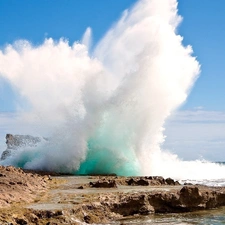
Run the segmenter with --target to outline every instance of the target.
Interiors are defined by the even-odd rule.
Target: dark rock
[[[30,135],[18,135],[6,134],[6,140],[7,148],[6,150],[2,152],[1,159],[1,160],[5,160],[6,158],[10,156],[12,151],[22,147],[27,147],[25,146],[33,147],[37,146],[38,143],[41,142],[42,139],[38,137],[34,137]],[[47,140],[46,138],[45,140]]]
[[[7,134],[6,136],[6,140],[7,148],[10,149],[14,149],[19,147],[32,146],[30,147],[36,146],[37,143],[41,142],[41,138],[37,137],[34,137],[30,135],[17,135]]]
[[[84,220],[86,223],[90,223],[91,219],[92,218],[88,215],[86,215],[84,216]]]
[[[48,218],[52,218],[63,214],[64,213],[60,210],[59,210],[55,212],[56,211],[46,210],[40,210],[35,213],[36,215],[39,219]]]
[[[217,205],[220,206],[224,206],[225,204],[225,193],[223,192],[217,192]]]
[[[103,179],[105,180],[99,180],[96,182],[90,182],[90,186],[96,188],[116,188],[117,186],[115,180],[107,180]]]
[[[16,185],[16,183],[11,181],[8,183],[11,185]]]
[[[127,184],[129,185],[136,186],[140,186],[138,185],[143,186],[148,186],[149,184],[148,180],[144,179],[146,178],[140,178],[136,179],[130,178],[132,179],[127,180]]]
[[[166,184],[165,179],[161,176],[155,176],[154,175],[153,180],[160,182],[159,183],[163,185]]]
[[[225,204],[225,193],[218,194],[218,193],[209,192],[205,192],[205,189],[202,189],[203,193],[201,193],[198,187],[189,186],[185,186],[177,193],[173,192],[169,192],[150,194],[148,198],[149,198],[149,202],[153,207],[156,213],[172,213],[196,211],[196,210],[207,209],[217,207]],[[220,197],[221,195],[221,201],[220,199],[219,201]]]
[[[126,181],[128,185],[133,185],[135,182],[133,178],[130,179]]]
[[[198,188],[199,187],[188,186],[184,186],[180,191],[180,199],[179,199],[182,205],[184,205],[190,208],[191,207],[196,207],[202,202],[203,198],[203,197]]]
[[[179,185],[179,182],[176,181],[176,182],[172,179],[171,178],[167,178],[167,182],[163,177],[159,176],[147,176],[143,177],[134,177],[130,178],[125,182],[129,185],[136,186],[140,185],[141,186],[146,186],[151,185],[155,186],[166,185]]]
[[[181,211],[182,213],[182,209],[178,209],[180,204],[179,203],[179,196],[175,193],[156,193],[154,194],[150,194],[148,197],[149,202],[152,207],[153,207],[155,212],[158,213],[169,213]]]
[[[29,223],[24,219],[22,218],[15,218],[16,223],[20,225],[25,225]]]
[[[35,214],[31,213],[30,212],[29,217],[30,221],[33,223],[37,224],[38,220],[38,218]]]
[[[120,214],[124,216],[128,216],[132,215],[137,214],[145,215],[151,213],[149,212],[153,212],[153,208],[150,205],[147,198],[146,199],[146,195],[142,194],[131,194],[133,195],[121,196],[118,202],[115,202],[110,205],[111,210],[115,213],[116,213]]]
[[[169,178],[168,178],[165,180],[168,185],[175,185],[175,181],[173,179]]]

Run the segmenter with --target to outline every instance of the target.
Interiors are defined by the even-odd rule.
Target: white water
[[[3,163],[30,168],[34,168],[77,173],[116,173],[120,175],[161,175],[181,179],[224,178],[225,167],[218,165],[198,161],[188,162],[181,161],[177,156],[162,151],[160,147],[164,140],[163,127],[165,121],[186,99],[200,71],[199,63],[192,55],[192,46],[182,46],[182,37],[177,34],[177,27],[181,21],[181,17],[177,14],[177,0],[141,0],[131,9],[124,12],[122,17],[108,32],[96,46],[93,52],[89,52],[91,40],[91,29],[88,28],[81,42],[75,42],[71,47],[67,40],[62,39],[55,41],[50,38],[45,40],[41,46],[33,46],[29,41],[20,40],[11,45],[7,45],[0,53],[0,74],[6,83],[7,81],[18,95],[17,104],[18,111],[21,115],[18,120],[23,122],[26,132],[48,137],[50,141],[34,149],[20,149],[10,158]]]

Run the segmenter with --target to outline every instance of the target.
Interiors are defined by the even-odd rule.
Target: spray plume
[[[181,17],[177,13],[177,0],[141,0],[129,10],[125,10],[120,20],[113,26],[96,46],[92,54],[88,51],[91,41],[91,28],[86,29],[82,42],[75,42],[71,47],[66,40],[62,39],[55,41],[50,38],[45,40],[41,46],[34,46],[26,40],[21,40],[5,47],[0,53],[0,73],[3,79],[7,80],[23,100],[17,103],[21,115],[20,119],[30,128],[30,134],[35,133],[49,137],[49,142],[44,142],[34,149],[27,148],[18,150],[14,155],[4,162],[26,168],[71,172],[75,174],[102,173],[115,173],[119,175],[142,175],[146,174],[166,175],[170,172],[169,176],[182,177],[171,162],[185,169],[185,162],[180,161],[176,156],[160,151],[160,145],[164,142],[163,129],[164,123],[168,116],[184,102],[199,73],[200,67],[193,55],[191,46],[183,47],[182,42],[182,37],[177,34],[177,27],[181,21]]]

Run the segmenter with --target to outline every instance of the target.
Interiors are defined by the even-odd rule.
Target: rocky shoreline
[[[36,196],[37,195],[47,190],[48,188],[48,181],[49,179],[47,175],[46,176],[42,176],[36,173],[29,171],[24,170],[10,166],[0,166],[0,206],[1,208],[11,206],[11,204],[18,203],[28,203],[33,201]]]
[[[125,218],[152,214],[157,213],[182,213],[215,208],[225,205],[225,187],[209,187],[198,185],[182,185],[170,178],[165,179],[161,177],[129,177],[107,176],[90,176],[86,177],[70,176],[63,176],[51,177],[48,175],[38,174],[33,171],[27,171],[9,166],[0,166],[0,224],[38,224],[42,225],[71,224],[108,224],[116,221],[120,221]]]

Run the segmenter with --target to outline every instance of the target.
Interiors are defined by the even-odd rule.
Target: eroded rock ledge
[[[98,198],[93,198],[93,201],[77,206],[74,212],[81,221],[85,221],[87,223],[99,223],[103,221],[107,222],[111,220],[113,221],[119,218],[123,218],[129,216],[146,215],[154,213],[175,213],[192,212],[194,211],[211,209],[225,205],[225,187],[209,187],[201,185],[182,185],[170,178],[166,179],[159,177],[143,177],[121,178],[118,177],[114,178],[101,178],[95,182],[91,182],[90,186],[100,188],[112,188],[110,184],[115,183],[114,189],[121,185],[130,185],[147,186],[150,188],[141,189],[140,187],[139,191],[132,192],[122,191],[118,188],[118,192],[106,193],[102,193],[98,195]],[[106,185],[108,182],[109,186]]]
[[[198,210],[209,209],[225,205],[225,193],[224,189],[210,188],[194,186],[184,186],[177,191],[173,190],[169,191],[160,191],[144,192],[128,194],[121,193],[119,194],[101,195],[100,203],[109,207],[111,211],[118,213],[124,216],[132,215],[137,214],[162,213],[170,213],[189,212]]]
[[[38,175],[38,174],[33,172],[22,170],[22,169],[9,166],[3,167],[5,166],[0,166],[0,208],[10,206],[14,203],[19,203],[23,202],[25,203],[32,202],[34,199],[38,194],[47,190],[47,184],[49,179],[47,175],[45,176]]]
[[[225,205],[225,187],[209,187],[198,185],[182,185],[170,178],[156,177],[152,176],[146,177],[124,177],[112,176],[106,177],[98,176],[100,177],[93,176],[86,178],[68,177],[54,178],[52,179],[47,176],[43,176],[11,167],[4,167],[0,166],[0,201],[1,207],[0,224],[9,224],[13,225],[20,224],[42,224],[46,225],[73,224],[90,223],[101,224],[108,223],[128,217],[132,217],[157,213],[172,213],[189,212],[198,210],[209,209]],[[33,201],[40,206],[53,203],[57,206],[55,209],[33,208],[29,203]],[[51,192],[46,192],[51,182],[55,182],[59,185],[51,187],[55,190]],[[41,198],[37,199],[37,195],[46,191],[45,199]],[[57,183],[57,179],[63,181]]]

